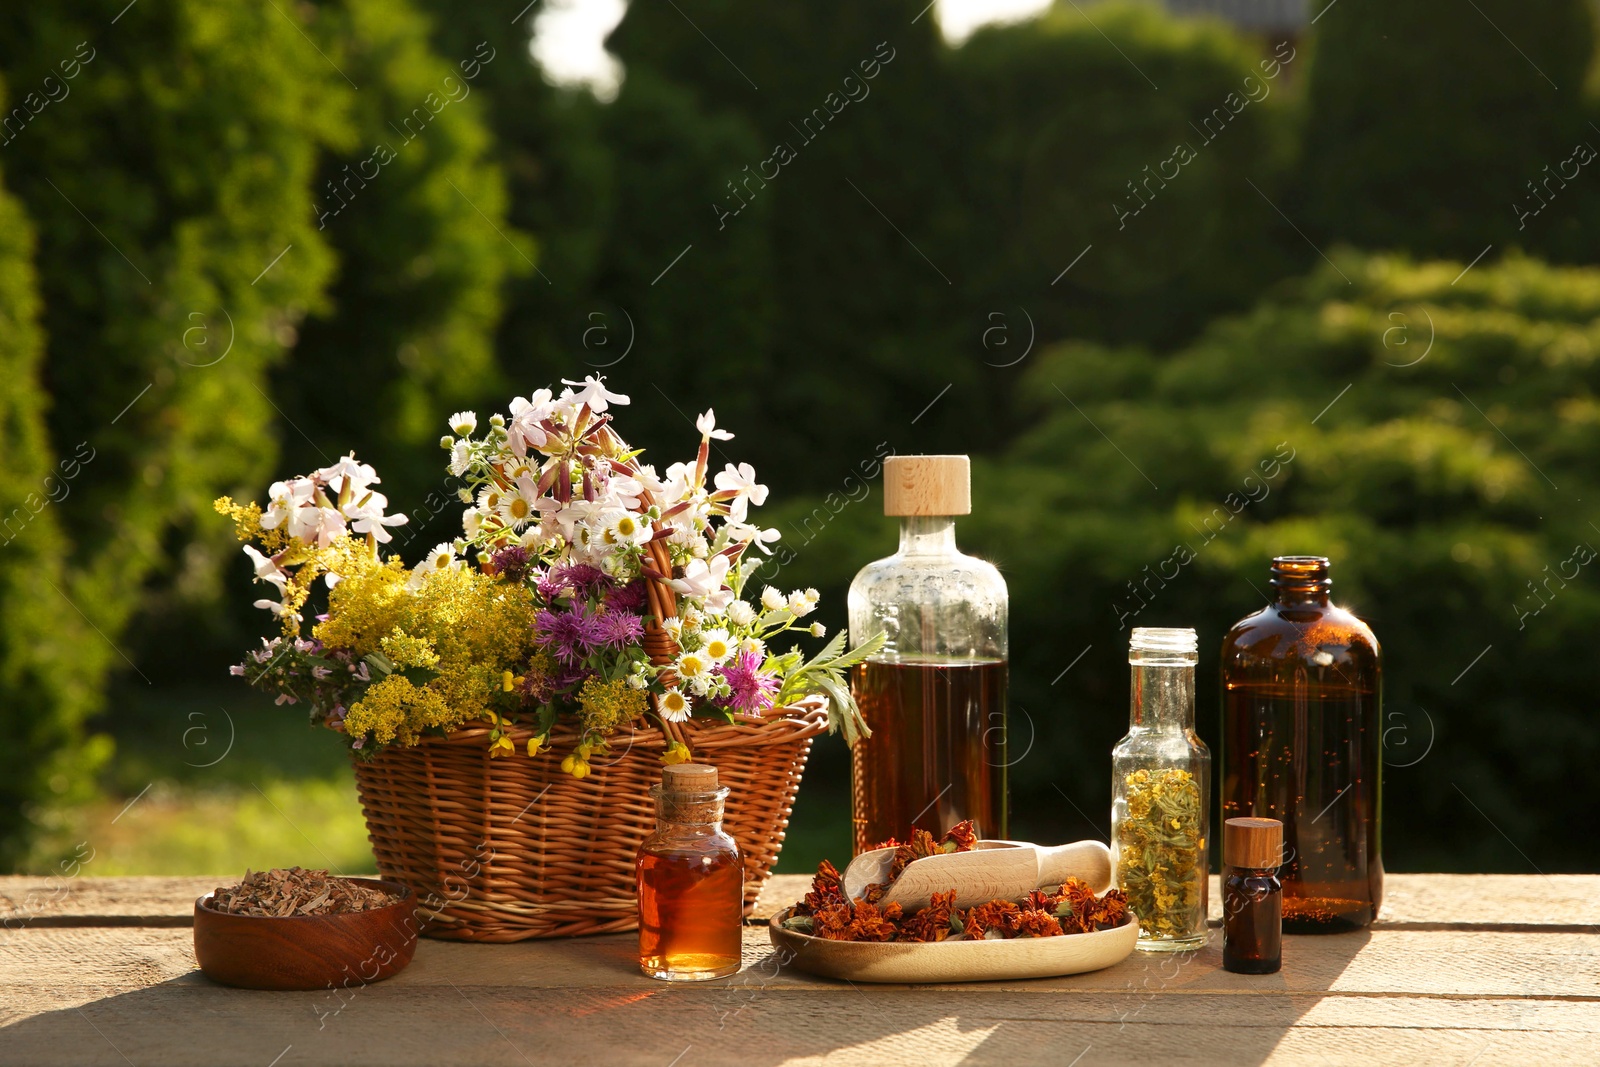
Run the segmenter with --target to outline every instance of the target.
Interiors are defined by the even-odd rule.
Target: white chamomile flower
[[[769,585],[762,590],[761,601],[763,606],[770,611],[782,610],[788,606],[788,599],[776,588]]]
[[[618,545],[625,544],[641,545],[649,541],[654,532],[650,524],[634,513],[623,511],[605,527],[604,538],[608,544]]]
[[[820,638],[826,635],[826,627],[821,622],[816,622],[810,625],[809,631],[812,637]]]
[[[451,474],[456,477],[462,477],[471,465],[471,458],[469,444],[465,441],[457,441],[452,448],[448,468]]]
[[[464,437],[472,435],[477,426],[477,417],[473,411],[461,411],[451,415],[449,421],[450,428],[458,435]]]
[[[682,619],[677,617],[671,617],[661,621],[662,628],[675,642],[681,641],[682,631]]]
[[[669,722],[677,723],[687,721],[690,717],[690,703],[680,690],[676,688],[669,688],[661,696],[659,700],[659,708],[662,718]]]
[[[759,638],[747,637],[740,642],[739,647],[740,654],[751,654],[764,661],[766,654],[765,644]]]
[[[424,563],[429,569],[436,571],[459,570],[463,562],[455,556],[453,546],[450,542],[442,542],[434,547]]]
[[[732,624],[743,627],[751,625],[756,620],[756,613],[754,609],[748,602],[741,600],[735,600],[729,604],[726,610],[727,617]]]
[[[687,607],[681,617],[684,631],[692,633],[698,631],[703,624],[704,618],[701,612],[693,607]]]
[[[808,614],[815,609],[815,603],[807,598],[803,592],[797,590],[790,594],[787,603],[789,610],[797,617]]]
[[[819,602],[820,598],[820,594],[818,590],[813,587],[808,587],[803,594],[804,598],[813,605]]]
[[[704,679],[710,672],[712,664],[708,657],[698,652],[687,652],[680,655],[674,666],[677,673],[682,677],[691,681]]]
[[[536,517],[536,510],[532,502],[519,492],[512,492],[502,495],[498,513],[503,522],[513,530],[520,530],[531,520]]]
[[[473,508],[463,512],[463,527],[467,538],[476,538],[480,532],[485,515],[484,511],[479,508]]]
[[[717,628],[704,631],[701,636],[701,646],[700,651],[715,663],[721,663],[728,659],[735,651],[735,646],[728,633],[725,629]]]

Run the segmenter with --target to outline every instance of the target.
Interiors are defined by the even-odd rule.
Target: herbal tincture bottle
[[[858,854],[890,838],[908,841],[914,826],[940,833],[962,820],[973,820],[981,838],[1003,838],[1007,836],[1006,717],[1008,595],[1005,582],[992,564],[959,552],[955,539],[955,516],[970,514],[970,474],[967,456],[888,456],[883,469],[885,514],[901,518],[898,552],[862,568],[851,584],[848,601],[851,642],[857,644],[883,629],[887,640],[881,650],[852,670],[852,690],[871,735],[852,746],[854,849]]]
[[[1272,561],[1273,602],[1234,625],[1222,644],[1223,719],[1221,765],[1223,817],[1269,817],[1282,822],[1285,852],[1282,870],[1284,930],[1294,934],[1346,931],[1366,927],[1375,918],[1382,899],[1381,818],[1381,665],[1378,641],[1364,621],[1330,602],[1329,559],[1313,556],[1279,556]]]
[[[1226,970],[1247,974],[1271,973],[1280,970],[1282,937],[1282,890],[1277,874],[1282,858],[1282,824],[1275,819],[1239,818],[1227,819],[1224,832],[1223,907],[1223,965]]]
[[[736,973],[740,969],[743,902],[743,865],[736,843],[722,828],[723,805],[729,789],[717,786],[717,769],[707,765],[681,764],[665,768],[662,783],[649,791],[657,803],[658,829],[641,845],[636,862],[638,897],[641,971],[649,977],[672,981],[694,981],[719,978]]]
[[[1132,631],[1129,655],[1131,678],[1129,734],[1113,749],[1112,848],[1114,878],[1140,922],[1139,949],[1154,951],[1181,951],[1205,945],[1209,870],[1208,847],[1210,753],[1195,731],[1195,667],[1198,657],[1196,632],[1190,628],[1138,628]]]

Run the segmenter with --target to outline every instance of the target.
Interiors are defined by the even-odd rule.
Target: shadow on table
[[[837,983],[799,974],[763,946],[747,943],[746,969],[730,980],[690,985],[659,983],[638,977],[631,938],[610,937],[491,946],[423,944],[412,967],[389,981],[345,992],[270,993],[218,987],[195,972],[141,989],[37,1015],[0,1029],[0,1062],[37,1065],[210,1064],[412,1064],[605,1065],[774,1067],[795,1063],[861,1064],[1096,1065],[1177,1061],[1257,1065],[1269,1058],[1288,1032],[1331,989],[1369,939],[1368,933],[1285,939],[1286,972],[1245,977],[1220,970],[1220,936],[1194,955],[1136,956],[1102,972],[1058,979],[916,987]],[[93,988],[92,973],[75,983]]]

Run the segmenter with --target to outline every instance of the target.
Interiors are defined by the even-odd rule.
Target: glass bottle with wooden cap
[[[1284,930],[1290,933],[1319,933],[1358,929],[1373,922],[1382,899],[1381,818],[1381,663],[1378,643],[1369,627],[1350,612],[1330,603],[1329,559],[1313,556],[1279,556],[1272,563],[1273,602],[1235,625],[1222,644],[1223,715],[1222,800],[1224,817],[1275,818],[1283,823],[1285,857],[1282,871]]]
[[[1223,910],[1223,963],[1225,970],[1248,974],[1274,973],[1280,969],[1282,944],[1282,892],[1277,873],[1282,861],[1282,824],[1277,820],[1238,817],[1226,820],[1224,832],[1224,866],[1222,876]]]
[[[1205,945],[1209,874],[1210,753],[1195,731],[1195,668],[1198,656],[1194,629],[1141,627],[1133,629],[1130,644],[1130,725],[1128,734],[1113,748],[1112,851],[1115,881],[1140,921],[1139,949],[1157,951],[1181,951]]]
[[[740,969],[743,901],[743,865],[735,840],[722,829],[723,806],[729,788],[719,787],[716,768],[695,763],[666,767],[661,784],[649,790],[657,805],[657,830],[642,845],[636,858],[641,970],[649,977],[674,981],[696,981],[732,975]]]
[[[1008,593],[995,566],[957,550],[954,517],[970,513],[970,476],[967,456],[889,456],[884,463],[884,514],[901,518],[899,551],[862,569],[851,585],[848,601],[852,643],[861,642],[882,629],[887,637],[882,649],[852,671],[852,691],[871,734],[852,749],[854,848],[858,853],[890,838],[907,841],[914,826],[939,832],[966,818],[974,821],[981,837],[1002,838],[1007,832],[1006,713]]]

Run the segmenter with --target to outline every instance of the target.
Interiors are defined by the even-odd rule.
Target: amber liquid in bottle
[[[732,975],[740,969],[743,902],[743,864],[736,841],[722,829],[723,805],[730,788],[717,785],[717,769],[708,765],[687,763],[665,767],[661,784],[649,790],[657,805],[657,830],[642,843],[636,857],[636,871],[640,969],[648,977],[671,981],[699,981]]]
[[[915,826],[938,834],[963,819],[972,819],[981,838],[1005,838],[1007,831],[1005,709],[1007,666],[1004,660],[902,660],[890,662],[869,661],[854,668],[853,692],[872,736],[853,745],[854,847],[857,854],[891,838],[906,841]]]
[[[638,865],[641,967],[658,975],[705,974],[708,978],[735,972],[740,964],[743,891],[743,865],[737,853],[707,854],[701,851],[645,850],[639,856]]]
[[[1382,899],[1380,673],[1377,641],[1360,619],[1328,603],[1327,561],[1312,557],[1282,557],[1273,564],[1279,601],[1237,624],[1224,641],[1223,818],[1254,816],[1282,821],[1285,861],[1281,869],[1283,930],[1290,933],[1324,933],[1359,929],[1373,922]]]

